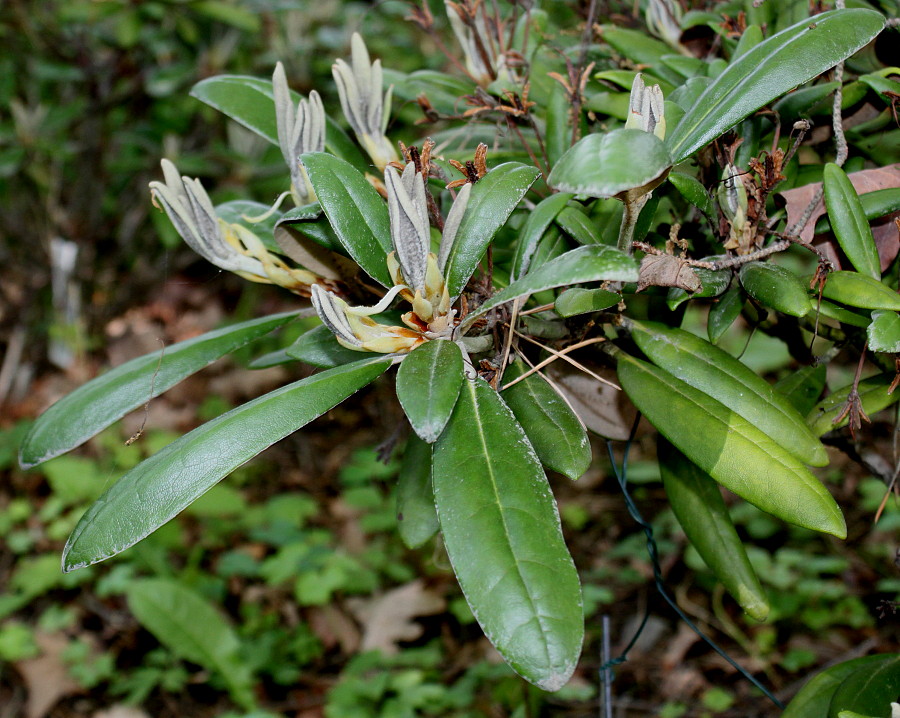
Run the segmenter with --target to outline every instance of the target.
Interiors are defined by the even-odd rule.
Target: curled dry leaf
[[[443,611],[446,604],[442,597],[426,589],[422,580],[416,580],[370,599],[348,599],[348,605],[355,616],[364,627],[361,647],[363,651],[378,649],[385,655],[395,655],[400,651],[399,642],[415,640],[422,635],[423,627],[412,619],[422,616],[434,615]]]
[[[623,393],[609,384],[601,383],[568,363],[561,361],[557,361],[547,367],[546,372],[547,376],[564,395],[572,408],[588,429],[603,437],[615,440],[624,440],[628,438],[636,416],[635,408]],[[613,384],[618,380],[615,371],[579,356],[578,361],[592,371]]]
[[[638,293],[649,286],[676,287],[691,293],[699,291],[702,287],[702,283],[686,259],[667,254],[647,254],[641,262],[637,287]]]

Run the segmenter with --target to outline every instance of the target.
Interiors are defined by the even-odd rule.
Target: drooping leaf
[[[145,578],[130,582],[127,591],[128,607],[136,619],[163,644],[177,656],[215,672],[224,680],[233,699],[246,709],[251,710],[257,705],[252,689],[252,677],[248,665],[240,655],[240,642],[232,627],[212,604],[176,580],[165,578]]]
[[[735,285],[719,298],[718,302],[710,308],[707,325],[707,331],[710,342],[716,344],[725,332],[729,329],[740,314],[745,301],[745,296],[740,286]]]
[[[545,466],[574,480],[582,476],[590,465],[592,456],[590,444],[584,424],[555,389],[542,377],[535,373],[500,393],[524,430],[540,460]],[[503,373],[503,384],[508,384],[524,374],[528,369],[523,361],[515,361]]]
[[[859,198],[845,172],[837,164],[829,163],[825,166],[823,179],[825,204],[832,229],[839,244],[856,270],[877,280],[881,277],[880,261],[874,239]]]
[[[338,343],[333,332],[326,325],[320,325],[309,330],[296,339],[294,343],[285,349],[285,353],[292,358],[320,368],[331,368],[354,362],[366,357],[369,353],[352,350]]]
[[[798,86],[816,77],[848,57],[871,41],[884,28],[885,18],[880,13],[866,9],[831,10],[802,21],[778,33],[749,50],[734,61],[717,77],[667,136],[667,144],[676,163],[680,162],[722,134],[761,107]]]
[[[806,420],[815,435],[821,436],[834,429],[842,428],[848,424],[849,418],[845,415],[839,422],[835,423],[836,418],[843,413],[853,385],[852,383],[833,392],[817,403],[807,416]],[[885,373],[862,380],[858,386],[858,393],[863,411],[869,416],[895,403],[900,397],[900,390],[889,392],[894,377],[892,373]]]
[[[664,439],[660,438],[657,447],[661,478],[675,516],[691,543],[725,588],[751,617],[759,621],[765,620],[769,610],[768,599],[750,562],[742,541],[738,535],[716,482]]]
[[[633,257],[628,256],[611,247],[598,245],[592,245],[577,248],[550,261],[509,285],[489,299],[476,310],[468,315],[461,325],[463,329],[471,325],[474,320],[496,306],[533,293],[565,285],[594,281],[636,281],[638,277],[637,264]]]
[[[789,523],[845,538],[846,528],[842,514],[831,494],[799,460],[740,416],[716,400],[665,371],[623,353],[618,354],[618,374],[622,387],[645,417],[674,445],[694,463],[719,483],[759,508]]]
[[[792,316],[801,317],[805,316],[811,310],[806,285],[790,270],[770,262],[750,262],[740,267],[739,278],[744,291],[762,305]]]
[[[388,272],[386,261],[387,254],[392,251],[389,216],[387,205],[374,188],[359,171],[345,161],[325,153],[304,153],[300,158],[321,206],[344,249],[371,277],[387,288],[393,285]]]
[[[900,311],[900,295],[878,280],[866,275],[851,271],[836,271],[828,275],[822,294],[827,299],[861,309]]]
[[[125,474],[96,501],[81,518],[68,540],[63,553],[63,570],[69,571],[107,559],[133,545],[167,522],[232,471],[268,447],[318,417],[379,376],[390,364],[390,359],[375,357],[326,371],[280,388],[230,411],[184,435]]]
[[[572,288],[561,293],[554,304],[556,312],[563,317],[569,317],[603,310],[618,304],[622,297],[619,293],[601,289],[594,289]]]
[[[459,226],[444,269],[444,274],[451,297],[458,296],[476,269],[490,243],[540,174],[536,168],[514,162],[510,162],[496,166],[473,186],[465,212]]]
[[[439,529],[432,484],[432,446],[412,434],[408,439],[399,473],[397,487],[397,511],[398,529],[402,540],[409,549],[418,548],[427,542]]]
[[[397,373],[396,386],[397,396],[416,434],[424,441],[430,444],[437,440],[449,419],[457,400],[464,377],[463,359],[459,347],[452,341],[434,340],[423,343],[406,356]]]
[[[511,277],[514,281],[524,275],[528,270],[533,256],[542,237],[558,213],[567,206],[568,201],[573,198],[574,194],[561,192],[553,194],[539,202],[529,214],[523,227],[519,233],[511,271]]]
[[[867,329],[869,349],[877,352],[900,353],[900,316],[897,312],[878,310],[872,313],[873,320]]]
[[[464,382],[456,408],[434,451],[434,495],[446,549],[466,599],[487,637],[516,672],[545,691],[558,691],[568,680],[577,664],[583,638],[583,615],[579,578],[563,539],[557,509],[542,468],[522,428],[504,402],[481,378]]]
[[[826,365],[822,364],[805,366],[793,371],[773,386],[781,394],[804,416],[808,415],[818,401],[826,385]]]
[[[838,718],[840,711],[850,710],[865,715],[886,715],[891,703],[896,701],[900,693],[900,654],[894,654],[879,663],[859,668],[843,680],[833,694],[827,718]]]
[[[221,357],[285,324],[298,316],[298,312],[289,312],[240,323],[208,333],[127,362],[85,384],[53,405],[34,423],[20,448],[20,462],[23,468],[29,468],[75,448],[125,415]]]
[[[861,670],[872,671],[883,663],[896,658],[896,654],[867,656],[839,663],[820,672],[808,681],[786,707],[781,718],[827,718],[832,699],[839,686],[854,673]]]

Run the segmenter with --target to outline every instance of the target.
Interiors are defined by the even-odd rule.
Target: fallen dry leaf
[[[24,681],[27,691],[27,701],[25,711],[25,718],[43,718],[60,699],[81,691],[80,687],[70,676],[62,655],[69,642],[65,635],[36,632],[35,639],[41,651],[40,655],[34,658],[20,661],[15,664]]]
[[[635,408],[622,392],[589,376],[566,362],[556,361],[544,370],[546,375],[564,395],[587,428],[601,436],[615,440],[624,440],[628,438],[636,415]],[[579,357],[578,361],[603,378],[615,383],[617,378],[614,370]]]
[[[701,281],[685,259],[668,254],[647,254],[641,261],[637,286],[638,293],[649,286],[676,287],[691,293],[698,291],[702,288]]]
[[[377,649],[386,655],[396,655],[399,651],[399,642],[415,640],[421,636],[423,631],[422,626],[413,620],[418,617],[432,615],[442,612],[445,607],[445,599],[426,588],[421,580],[416,580],[370,599],[349,599],[347,604],[364,628],[361,647],[363,651]]]

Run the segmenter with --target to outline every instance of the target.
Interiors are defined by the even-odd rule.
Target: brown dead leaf
[[[702,288],[701,281],[685,259],[668,254],[647,254],[641,261],[637,286],[638,293],[649,286],[672,287],[680,288],[692,294]]]
[[[413,620],[418,617],[432,615],[442,612],[445,607],[445,599],[426,588],[421,580],[415,580],[376,597],[351,599],[347,602],[350,609],[364,627],[361,651],[377,649],[386,655],[396,655],[399,651],[398,642],[415,640],[421,636],[423,631],[422,626]]]
[[[628,438],[636,415],[635,408],[622,392],[604,383],[599,382],[566,362],[557,361],[547,367],[546,372],[547,376],[565,395],[570,404],[587,428],[601,436],[615,440],[624,440]],[[579,357],[578,361],[603,378],[615,383],[616,379],[615,371],[609,368]]]
[[[359,630],[348,615],[331,604],[309,609],[309,623],[313,632],[322,642],[325,648],[329,649],[339,645],[343,653],[348,655],[356,653],[359,648],[361,638]]]
[[[27,700],[24,718],[43,718],[60,699],[81,691],[80,687],[70,676],[62,655],[69,642],[65,636],[60,634],[50,634],[38,632],[34,637],[41,651],[40,655],[34,658],[17,662],[16,667],[23,679],[27,689]]]

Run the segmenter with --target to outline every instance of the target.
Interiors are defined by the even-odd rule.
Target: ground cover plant
[[[648,2],[644,31],[597,23],[593,4],[584,18],[567,8],[461,2],[447,3],[449,71],[394,72],[372,59],[361,35],[332,69],[348,134],[313,91],[306,99],[292,94],[280,63],[269,80],[234,75],[204,79],[191,93],[281,148],[287,167],[284,194],[274,206],[248,199],[213,206],[203,186],[166,159],[150,193],[186,243],[207,260],[250,281],[279,284],[299,297],[296,309],[227,326],[117,367],[56,403],[32,426],[19,451],[22,466],[32,467],[69,451],[207,364],[299,319],[315,315],[322,322],[285,346],[255,359],[256,368],[302,362],[322,370],[228,411],[169,444],[126,472],[77,522],[62,555],[66,573],[111,558],[147,537],[264,449],[310,423],[398,365],[393,385],[411,431],[398,433],[397,528],[407,547],[420,547],[438,534],[472,614],[505,661],[522,677],[547,692],[564,688],[578,666],[584,635],[584,597],[544,468],[577,481],[593,462],[588,429],[604,438],[630,510],[627,459],[639,412],[657,432],[660,473],[671,508],[689,541],[737,604],[753,619],[765,620],[772,606],[718,486],[780,521],[842,539],[848,534],[842,510],[813,468],[832,461],[821,438],[873,469],[862,443],[862,420],[894,403],[900,335],[896,226],[875,222],[900,210],[893,111],[897,84],[873,43],[886,28],[885,7],[843,7],[810,14],[803,3],[779,6],[726,3],[684,14],[676,3]],[[880,655],[823,672],[787,709],[795,715],[890,715],[900,669],[896,655]],[[775,385],[735,356],[748,329],[775,339],[794,370]],[[199,648],[186,659],[214,664],[233,700],[250,711],[255,705],[246,669],[215,661]],[[391,138],[391,107],[400,104],[418,123]],[[411,21],[440,40],[430,8],[414,8]],[[147,593],[186,607],[191,599],[158,582]],[[239,643],[222,630],[216,656],[233,656]],[[167,614],[129,595],[135,615]],[[810,130],[822,116],[832,131],[824,140]]]

